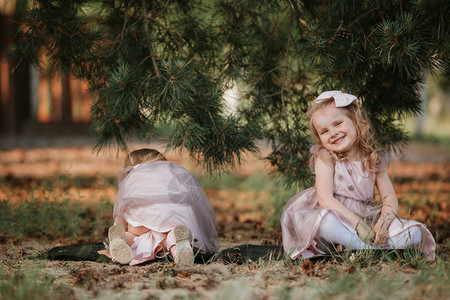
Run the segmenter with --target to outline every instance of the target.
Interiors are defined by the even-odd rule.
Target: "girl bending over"
[[[110,257],[121,264],[135,265],[141,263],[170,254],[178,265],[188,266],[193,264],[194,251],[213,253],[219,249],[218,235],[215,228],[216,222],[214,212],[210,201],[194,175],[182,167],[167,161],[163,155],[154,149],[140,149],[130,153],[125,160],[125,168],[118,172],[119,190],[115,203],[113,216],[114,224],[109,230],[109,249],[99,252]]]

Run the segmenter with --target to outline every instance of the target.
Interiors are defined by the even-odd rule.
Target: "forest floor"
[[[408,259],[376,259],[366,255],[345,257],[341,260],[310,262],[272,258],[240,264],[220,261],[204,264],[196,264],[191,268],[179,269],[169,260],[152,262],[137,266],[120,266],[110,262],[48,260],[42,255],[49,249],[59,246],[106,241],[105,233],[111,223],[112,207],[117,189],[115,174],[122,166],[123,157],[112,151],[95,154],[88,146],[0,150],[0,215],[22,210],[20,222],[13,221],[8,225],[0,219],[0,258],[2,262],[0,273],[0,299],[26,299],[31,294],[39,298],[84,299],[88,298],[115,299],[263,299],[381,298],[419,299],[425,296],[438,299],[450,298],[448,283],[449,271],[448,264],[450,240],[450,154],[447,148],[434,147],[414,142],[399,155],[395,155],[389,171],[400,202],[399,216],[424,222],[437,240],[437,261],[427,262],[418,256]],[[212,203],[216,214],[221,250],[244,244],[281,246],[281,232],[278,222],[281,207],[295,192],[277,187],[269,174],[270,170],[261,159],[249,156],[243,166],[224,176],[212,177],[203,173],[181,153],[167,153],[168,159],[185,167],[197,175]],[[70,211],[58,219],[44,214],[45,220],[35,218],[26,207],[48,201],[55,210],[58,202],[77,207],[76,213]],[[14,231],[25,222],[36,222],[20,231]],[[73,233],[63,231],[72,226],[76,226]],[[158,144],[153,147],[162,150]]]

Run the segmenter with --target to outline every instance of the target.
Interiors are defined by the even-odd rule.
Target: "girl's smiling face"
[[[333,105],[328,105],[313,113],[312,118],[312,123],[320,139],[322,146],[328,150],[337,153],[347,153],[347,157],[351,160],[358,160],[358,150],[356,142],[357,138],[357,130],[352,120],[347,116],[345,108],[338,108]]]

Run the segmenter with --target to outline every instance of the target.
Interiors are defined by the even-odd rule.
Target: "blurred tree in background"
[[[138,136],[143,142],[157,138],[161,127],[170,128],[168,149],[185,149],[208,170],[221,170],[239,164],[245,151],[258,152],[257,140],[267,140],[273,150],[266,158],[279,174],[285,175],[288,184],[309,185],[311,176],[308,167],[310,141],[307,127],[306,112],[310,101],[324,90],[336,89],[357,95],[368,110],[382,144],[391,147],[407,139],[399,120],[421,113],[419,93],[424,74],[428,71],[443,73],[448,79],[449,65],[449,2],[434,0],[381,0],[365,1],[287,0],[283,1],[257,0],[238,1],[224,0],[94,0],[36,0],[31,3],[17,33],[16,42],[10,52],[10,58],[17,63],[31,63],[37,66],[69,72],[75,77],[88,81],[94,100],[92,107],[92,130],[97,139],[96,149],[112,143],[127,151],[127,137]],[[235,86],[239,91],[239,104],[236,111],[228,114],[223,97],[224,91]],[[50,62],[45,65],[39,60],[44,53]]]

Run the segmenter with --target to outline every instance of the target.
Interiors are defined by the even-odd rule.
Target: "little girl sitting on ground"
[[[387,172],[389,162],[387,154],[378,147],[368,118],[355,96],[335,91],[329,91],[321,94],[315,101],[309,112],[311,134],[317,145],[312,147],[311,166],[315,172],[316,178],[315,187],[310,188],[293,197],[285,207],[281,219],[284,251],[293,259],[300,257],[306,258],[314,255],[327,253],[339,244],[347,249],[398,248],[419,248],[430,260],[435,258],[435,241],[425,225],[417,221],[401,219],[397,216],[398,200]],[[381,200],[381,208],[374,205],[374,190],[376,186]]]
[[[98,253],[106,255],[121,264],[136,265],[157,258],[161,258],[170,253],[177,264],[181,266],[189,266],[193,264],[194,255],[193,250],[205,253],[213,253],[218,251],[219,247],[218,235],[215,228],[216,222],[214,212],[210,201],[194,175],[182,167],[167,161],[163,155],[154,149],[140,149],[130,153],[125,160],[125,168],[118,172],[119,190],[115,203],[113,216],[114,224],[108,231],[109,244],[109,250],[104,250]]]

